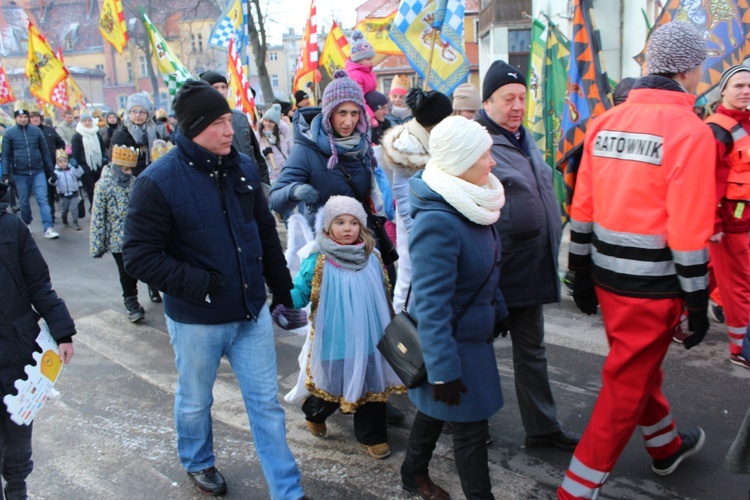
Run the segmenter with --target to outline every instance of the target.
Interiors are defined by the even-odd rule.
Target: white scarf
[[[102,153],[99,140],[99,128],[93,125],[90,127],[85,127],[83,122],[79,122],[76,126],[75,130],[82,136],[84,151],[87,165],[92,171],[96,171],[101,167],[102,161]]]
[[[500,216],[500,210],[504,205],[505,201],[503,185],[492,173],[488,177],[489,183],[484,186],[478,186],[446,173],[431,163],[428,163],[422,175],[422,179],[428,187],[443,197],[449,204],[472,222],[482,225],[490,225],[496,222]]]

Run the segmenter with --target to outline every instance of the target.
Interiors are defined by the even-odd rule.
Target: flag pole
[[[435,46],[437,36],[439,35],[440,29],[433,29],[431,41],[430,52],[429,56],[428,65],[426,72],[425,80],[423,84],[423,90],[426,91],[428,90],[430,73],[431,73],[432,63]]]

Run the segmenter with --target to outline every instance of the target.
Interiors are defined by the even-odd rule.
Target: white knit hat
[[[429,144],[431,155],[429,162],[446,173],[455,177],[460,175],[473,166],[492,145],[492,140],[486,129],[475,121],[471,121],[461,116],[456,115],[446,118],[433,128],[430,134]]]
[[[330,196],[324,207],[323,224],[323,230],[328,233],[332,223],[339,215],[351,215],[358,219],[361,226],[366,226],[367,222],[367,216],[361,203],[355,199],[351,197],[339,195]]]

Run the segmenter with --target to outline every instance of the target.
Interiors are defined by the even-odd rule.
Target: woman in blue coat
[[[371,145],[368,138],[369,122],[366,116],[364,96],[360,87],[342,69],[334,73],[334,79],[326,88],[322,97],[322,107],[305,107],[295,114],[293,124],[295,142],[283,168],[270,193],[270,208],[278,213],[285,214],[290,212],[301,202],[305,203],[305,214],[311,227],[315,228],[314,219],[315,213],[332,195],[342,195],[356,198],[361,202],[370,197],[372,172]],[[345,179],[346,171],[350,176],[356,192]]]
[[[469,499],[492,499],[486,444],[489,417],[502,407],[503,400],[493,346],[493,339],[502,331],[507,310],[498,286],[500,275],[500,241],[493,228],[504,202],[503,186],[490,172],[495,163],[490,154],[491,138],[482,126],[459,116],[453,116],[444,120],[432,130],[429,141],[432,156],[424,170],[410,179],[410,201],[413,223],[409,247],[412,263],[412,279],[413,311],[416,317],[428,378],[427,383],[409,391],[409,398],[418,407],[401,469],[402,487],[425,498],[446,499],[450,496],[430,479],[428,469],[432,451],[446,421],[452,423],[455,459],[464,494]]]

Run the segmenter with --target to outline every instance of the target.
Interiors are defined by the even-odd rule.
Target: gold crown
[[[111,157],[111,163],[117,166],[135,168],[137,164],[139,153],[132,147],[118,146],[114,146]]]
[[[55,157],[56,161],[62,158],[66,159],[67,161],[68,157],[68,156],[65,150],[63,149],[58,149],[57,148]]]
[[[411,87],[409,79],[406,75],[396,75],[393,79],[391,89],[397,88],[402,89],[408,91]]]
[[[28,114],[31,110],[32,106],[31,103],[24,101],[16,101],[15,105],[14,106],[14,111],[15,113],[24,112]]]
[[[151,150],[151,162],[155,161],[162,156],[171,150],[175,146],[171,143],[160,139],[154,140]]]

